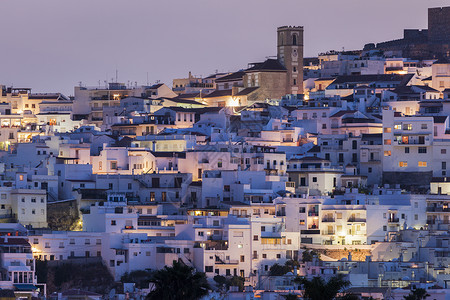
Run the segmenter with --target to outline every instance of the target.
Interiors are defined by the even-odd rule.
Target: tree
[[[302,252],[302,261],[305,262],[311,262],[314,256],[317,256],[320,261],[320,253],[319,255],[316,251],[312,250],[310,251],[306,250]]]
[[[297,277],[294,281],[303,285],[303,291],[304,289],[303,298],[310,300],[330,300],[335,299],[338,293],[343,292],[344,289],[350,285],[350,282],[344,279],[342,274],[340,274],[331,278],[327,282],[322,278],[318,276],[314,277],[310,280],[305,278]]]
[[[405,296],[404,295],[404,299],[409,300],[423,300],[430,296],[425,289],[421,288],[419,288],[411,291],[409,295]]]
[[[147,288],[152,277],[152,271],[146,270],[137,270],[129,273],[126,273],[122,276],[120,281],[123,283],[135,283],[137,288]]]
[[[156,271],[150,281],[154,284],[154,288],[147,296],[146,300],[194,300],[199,299],[203,296],[207,295],[210,287],[207,281],[205,273],[201,272],[195,272],[194,269],[180,262],[174,261],[173,266],[171,267],[166,266],[162,269]]]
[[[269,275],[272,276],[280,276],[284,275],[292,270],[290,266],[284,265],[280,265],[276,263],[273,265],[272,265],[269,271]]]
[[[292,260],[289,260],[285,262],[285,265],[281,265],[276,263],[270,267],[269,274],[271,276],[280,276],[284,275],[289,272],[292,272],[294,269],[294,267],[298,267],[300,262]]]

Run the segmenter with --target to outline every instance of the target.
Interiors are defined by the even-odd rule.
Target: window
[[[253,238],[254,241],[258,241],[259,240],[259,236],[258,235],[254,235]]]
[[[372,167],[369,167],[368,169],[368,173],[372,173]]]
[[[21,199],[21,202],[25,202],[25,198],[23,196]]]
[[[299,213],[305,213],[306,209],[305,207],[300,207],[299,209]]]
[[[265,232],[265,226],[261,226],[261,232]]]
[[[109,185],[109,189],[113,189],[113,183],[109,183],[108,187]]]
[[[397,164],[399,164],[399,167],[407,167],[408,165],[407,161],[401,161]]]
[[[245,257],[246,256],[242,255],[240,257],[240,262],[245,262]]]
[[[385,224],[383,227],[383,231],[387,231],[387,226]]]
[[[384,156],[391,156],[391,151],[384,151]]]
[[[313,177],[312,180],[313,182],[317,182],[317,177]]]
[[[391,139],[384,139],[384,145],[391,145]]]
[[[281,254],[277,254],[276,256],[278,260],[279,259],[281,258]]]
[[[419,161],[418,164],[419,167],[427,167],[427,162],[425,161]]]
[[[116,224],[116,220],[111,220],[111,226],[115,226]]]
[[[411,153],[410,152],[410,148],[409,147],[405,147],[405,154]]]
[[[418,218],[418,215],[416,214],[415,213],[414,218],[417,222]]]
[[[112,161],[110,164],[112,170],[118,169],[117,168],[117,162],[116,161]]]
[[[218,160],[217,166],[219,167],[217,168],[222,168],[222,160]]]
[[[427,153],[427,148],[425,147],[419,147],[418,149],[418,153],[424,154]]]
[[[297,44],[297,36],[294,34],[292,37],[292,45],[296,46]]]
[[[36,203],[36,198],[31,198],[31,202],[34,203]]]
[[[36,214],[36,213],[35,209],[32,209],[32,214]]]
[[[199,231],[198,234],[198,236],[204,236],[204,232],[203,231]]]
[[[33,244],[39,244],[39,240],[36,238],[34,238]]]
[[[69,244],[74,245],[75,243],[75,239],[72,238],[72,240],[71,238]]]
[[[406,131],[411,131],[412,129],[412,124],[402,124],[402,129]]]
[[[132,183],[128,183],[128,190],[132,190]]]
[[[305,225],[305,220],[301,219],[300,221],[299,219],[299,225]]]
[[[90,245],[90,239],[85,239],[85,245]]]
[[[399,130],[401,129],[401,124],[395,124],[394,127],[394,129]]]
[[[213,272],[213,266],[205,266],[205,272]]]
[[[326,129],[327,128],[325,123],[322,124],[322,129]]]
[[[101,239],[96,239],[96,245],[101,245]]]
[[[384,133],[391,133],[391,128],[389,127],[385,127],[384,129]]]
[[[421,129],[427,129],[427,124],[421,124]]]
[[[441,149],[441,154],[446,154],[446,149]]]

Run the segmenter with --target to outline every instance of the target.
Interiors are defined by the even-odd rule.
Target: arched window
[[[297,36],[294,34],[292,37],[292,43],[293,45],[297,45]]]

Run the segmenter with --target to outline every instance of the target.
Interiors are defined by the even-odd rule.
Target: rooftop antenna
[[[118,71],[116,67],[116,84],[118,81]]]
[[[147,71],[147,86],[149,86],[149,74]]]

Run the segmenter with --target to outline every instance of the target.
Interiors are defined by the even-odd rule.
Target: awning
[[[15,288],[19,291],[33,291],[39,288],[37,288],[37,287],[32,284],[13,284]]]

